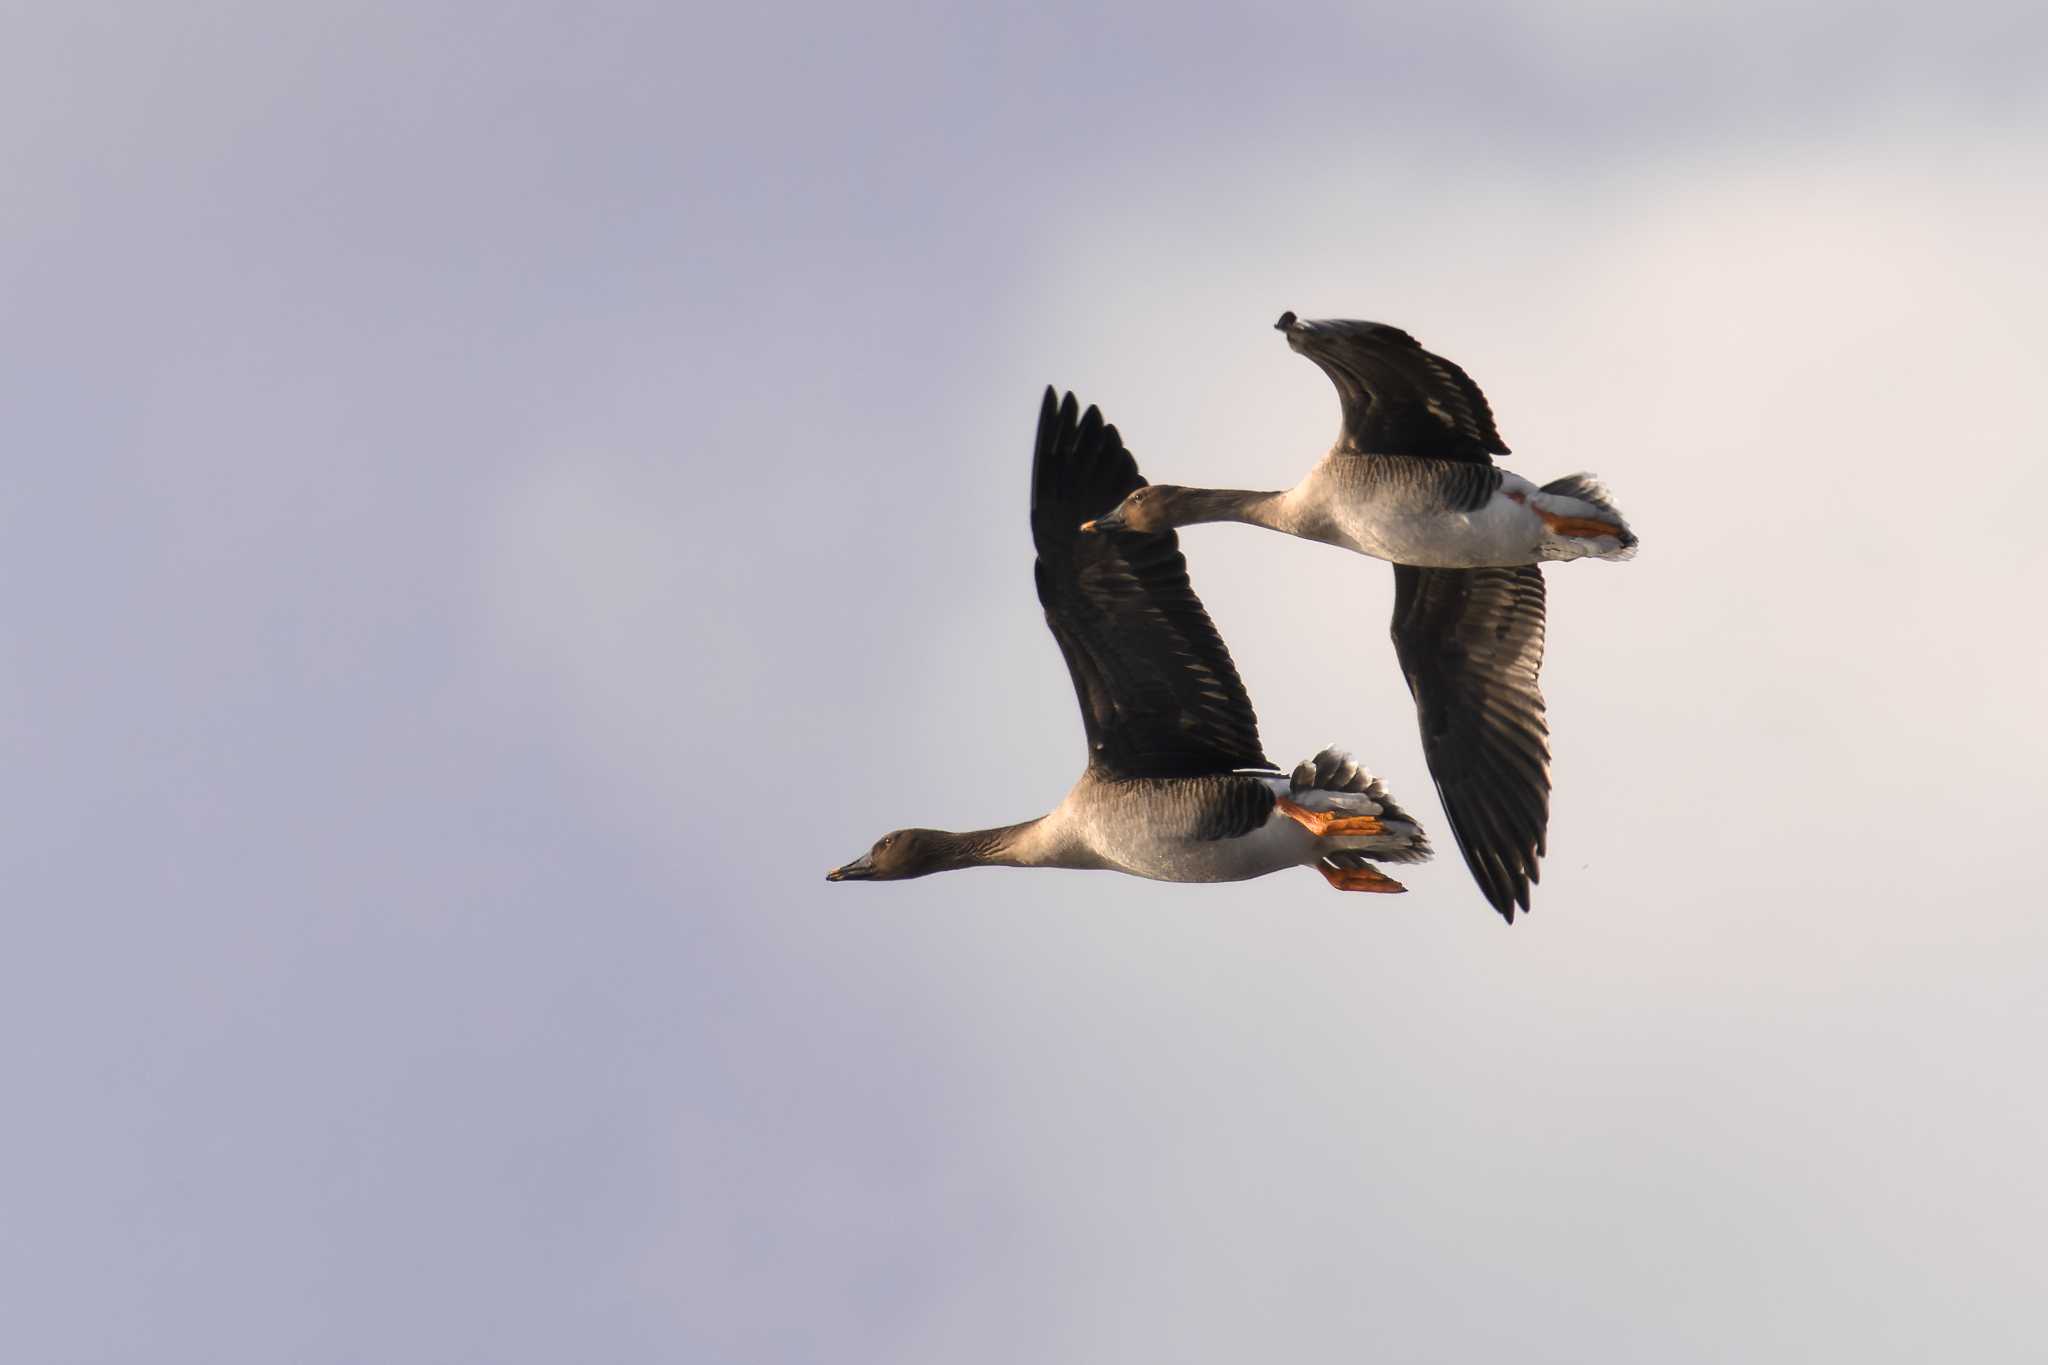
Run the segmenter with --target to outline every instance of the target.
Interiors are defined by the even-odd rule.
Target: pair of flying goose
[[[1175,527],[1236,520],[1392,561],[1396,587],[1391,637],[1417,708],[1426,759],[1464,859],[1487,900],[1511,923],[1517,906],[1526,911],[1545,843],[1550,785],[1547,728],[1538,679],[1544,636],[1543,560],[1630,558],[1638,543],[1599,482],[1578,474],[1539,487],[1493,465],[1506,452],[1483,394],[1463,370],[1392,326],[1360,321],[1302,321],[1289,311],[1275,325],[1336,384],[1344,412],[1338,442],[1294,489],[1265,493],[1146,484],[1113,425],[1048,388],[1039,417],[1030,502],[1037,592],[1073,679],[1090,751],[1085,771],[1056,810],[1031,822],[967,833],[908,828],[885,835],[864,855],[828,874],[830,880],[888,880],[988,865],[1108,869],[1170,882],[1239,881],[1294,866],[1315,867],[1336,890],[1391,892],[1405,889],[1371,864],[1421,861],[1431,855],[1423,830],[1370,775],[1340,751],[1326,750],[1284,774],[1264,756],[1253,708],[1229,654],[1190,585]]]

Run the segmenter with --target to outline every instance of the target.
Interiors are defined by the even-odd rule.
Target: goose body
[[[1340,890],[1399,891],[1400,884],[1369,867],[1375,861],[1417,862],[1431,855],[1425,835],[1373,777],[1337,750],[1326,750],[1284,774],[1264,758],[1254,712],[1227,650],[1192,590],[1174,532],[1082,534],[1081,523],[1114,507],[1143,481],[1114,426],[1048,389],[1042,405],[1033,468],[1032,517],[1038,593],[1050,628],[1069,666],[1088,741],[1088,763],[1064,799],[1047,815],[1015,825],[964,833],[907,828],[882,836],[865,855],[827,874],[830,880],[891,880],[980,866],[1091,868],[1174,882],[1235,882],[1298,866],[1313,867]]]
[[[1153,880],[1176,882],[1222,882],[1247,880],[1335,855],[1354,854],[1391,861],[1411,861],[1420,831],[1383,793],[1335,791],[1297,783],[1294,777],[1271,771],[1153,779],[1117,778],[1090,768],[1026,840],[1030,850],[1016,865],[1103,868]],[[1279,810],[1284,799],[1310,811],[1342,816],[1380,817],[1387,831],[1376,835],[1317,835]],[[1340,751],[1326,750],[1316,758],[1337,764],[1347,761]]]
[[[1504,567],[1590,557],[1625,560],[1634,554],[1635,539],[1623,526],[1608,534],[1566,534],[1555,527],[1592,524],[1604,509],[1583,499],[1544,489],[1517,475],[1494,468],[1407,456],[1383,456],[1368,461],[1340,450],[1324,456],[1301,483],[1283,495],[1277,512],[1293,524],[1318,530],[1312,537],[1386,561],[1433,568]]]
[[[1396,587],[1391,635],[1417,710],[1425,757],[1467,866],[1488,901],[1511,923],[1517,907],[1526,911],[1546,846],[1550,783],[1547,721],[1538,679],[1544,648],[1546,593],[1540,563],[1589,557],[1622,561],[1633,556],[1638,542],[1599,481],[1579,473],[1540,486],[1495,466],[1493,456],[1507,454],[1482,391],[1457,364],[1423,349],[1408,333],[1383,324],[1346,320],[1307,322],[1288,312],[1276,323],[1294,350],[1315,362],[1338,389],[1343,415],[1337,442],[1300,483],[1285,491],[1265,492],[1150,485],[1134,489],[1114,510],[1087,523],[1093,530],[1157,532],[1203,522],[1238,521],[1391,561]]]

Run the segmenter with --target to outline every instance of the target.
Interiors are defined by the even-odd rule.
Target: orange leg
[[[1574,538],[1594,538],[1605,536],[1621,538],[1623,530],[1620,526],[1595,519],[1574,517],[1551,513],[1534,505],[1522,492],[1510,492],[1505,495],[1515,502],[1524,504],[1537,514],[1553,534]]]
[[[1320,862],[1314,865],[1332,888],[1341,891],[1351,891],[1385,893],[1404,893],[1407,889],[1404,885],[1371,867],[1345,868],[1334,868]]]
[[[1310,810],[1283,796],[1276,801],[1276,811],[1293,820],[1318,837],[1342,835],[1370,835],[1384,832],[1384,826],[1377,817],[1363,816],[1340,816],[1330,812]]]
[[[1565,516],[1551,513],[1538,508],[1531,508],[1537,512],[1552,533],[1560,536],[1576,538],[1621,537],[1622,531],[1619,526],[1594,519]]]

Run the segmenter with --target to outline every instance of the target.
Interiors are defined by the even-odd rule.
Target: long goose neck
[[[966,832],[949,833],[945,836],[948,844],[945,871],[984,866],[1024,866],[1030,864],[1030,835],[1042,821],[1043,817],[1016,824]]]
[[[1252,491],[1224,489],[1182,488],[1172,497],[1170,519],[1175,526],[1215,522],[1238,522],[1291,532],[1286,513],[1285,492]]]

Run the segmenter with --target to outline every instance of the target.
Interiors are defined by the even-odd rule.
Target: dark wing
[[[1270,766],[1262,751],[1254,710],[1226,648],[1190,585],[1176,534],[1080,533],[1079,525],[1114,508],[1129,492],[1145,483],[1117,433],[1092,406],[1081,416],[1071,393],[1058,403],[1049,388],[1041,409],[1032,477],[1031,525],[1038,556],[1035,571],[1038,595],[1073,678],[1090,748],[1090,764],[1120,775],[1156,777],[1193,775]]]
[[[1459,366],[1422,348],[1409,333],[1385,324],[1351,320],[1300,321],[1290,312],[1279,321],[1291,347],[1316,363],[1334,383],[1342,401],[1343,423],[1336,449],[1352,453],[1408,455],[1491,464],[1491,456],[1510,453],[1496,430],[1490,408],[1481,390]]]
[[[1426,759],[1461,852],[1486,898],[1512,924],[1516,905],[1529,909],[1529,885],[1539,878],[1538,860],[1545,850],[1550,782],[1545,706],[1538,686],[1545,631],[1545,584],[1538,565],[1449,571],[1395,564],[1396,595],[1391,632],[1397,655],[1415,700]]]

